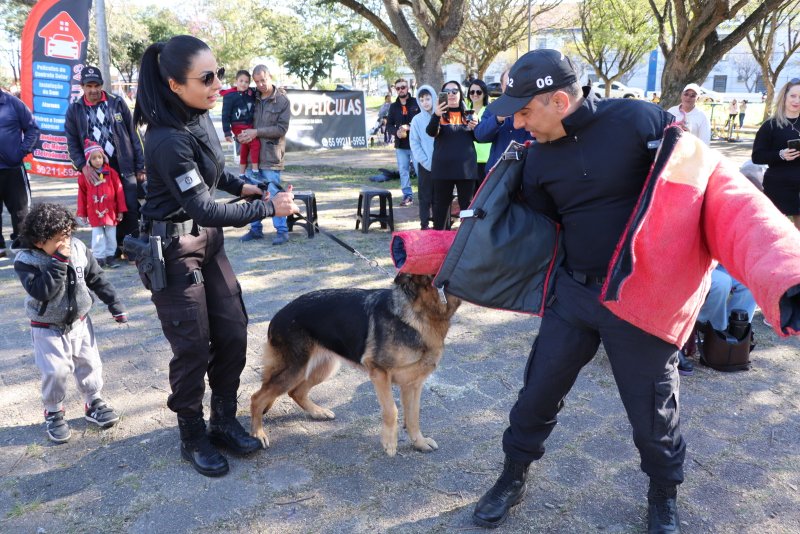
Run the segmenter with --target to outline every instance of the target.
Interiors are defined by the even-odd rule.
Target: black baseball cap
[[[102,85],[103,81],[100,70],[96,67],[92,66],[85,66],[81,71],[81,85],[92,82],[95,82]]]
[[[524,107],[534,96],[570,85],[577,81],[577,77],[573,64],[569,58],[559,51],[550,49],[538,49],[526,53],[517,60],[510,70],[505,92],[496,100],[488,106],[488,110],[497,116],[510,116]]]

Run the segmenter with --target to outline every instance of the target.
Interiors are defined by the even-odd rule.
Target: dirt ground
[[[118,426],[102,432],[88,426],[81,414],[81,401],[72,383],[65,405],[74,436],[68,444],[55,446],[45,439],[37,369],[33,362],[29,328],[22,308],[23,294],[8,258],[0,262],[0,365],[0,532],[9,533],[256,533],[445,533],[478,530],[470,521],[475,502],[494,481],[503,463],[500,440],[538,324],[538,318],[465,305],[456,313],[441,365],[423,388],[421,426],[441,447],[430,455],[414,451],[402,431],[397,457],[387,458],[379,443],[380,410],[367,375],[347,366],[311,393],[317,402],[337,412],[335,421],[312,421],[287,397],[278,401],[266,418],[272,448],[245,459],[230,457],[231,473],[217,480],[199,476],[180,457],[175,417],[166,407],[169,352],[147,294],[130,265],[109,272],[128,307],[131,321],[118,326],[100,304],[91,312],[104,364],[105,396],[122,416]],[[749,372],[723,374],[698,365],[693,376],[681,379],[682,427],[687,444],[686,481],[678,491],[682,526],[685,533],[800,533],[800,339],[780,339],[757,318],[753,323],[758,342]],[[628,424],[603,350],[581,374],[568,398],[543,459],[532,466],[528,494],[499,532],[586,533],[632,533],[645,531],[647,477],[640,471]],[[226,229],[227,251],[240,280],[250,318],[248,358],[240,390],[240,420],[249,427],[249,397],[260,385],[260,350],[271,315],[293,298],[315,288],[388,287],[391,278],[321,235],[309,240],[298,227],[285,247],[272,247],[269,240],[240,244],[244,229]],[[289,155],[285,181],[316,193],[321,226],[341,237],[390,274],[389,233],[373,226],[367,235],[354,230],[357,193],[362,184],[328,181],[314,175],[314,166],[336,166],[344,169],[394,167],[391,148]],[[33,200],[58,201],[75,207],[76,186],[71,182],[33,178]],[[744,143],[714,145],[739,162],[747,158],[751,147]],[[399,229],[415,229],[415,208],[395,208]],[[397,203],[399,183],[389,184]],[[90,233],[84,228],[78,235],[86,241]]]

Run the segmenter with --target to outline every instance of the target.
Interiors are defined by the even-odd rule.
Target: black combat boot
[[[187,418],[178,416],[178,421],[181,440],[181,457],[190,462],[196,471],[206,476],[213,477],[222,476],[229,471],[228,461],[214,447],[210,442],[206,433],[206,427],[204,419],[200,416]]]
[[[661,485],[656,483],[651,480],[648,493],[648,534],[680,534],[680,524],[677,509],[677,487],[674,485]]]
[[[530,463],[517,463],[506,456],[502,474],[494,485],[478,502],[473,513],[473,519],[476,524],[485,527],[493,528],[502,524],[506,519],[511,508],[519,503],[525,494],[527,473]]]
[[[211,414],[209,422],[209,438],[214,445],[226,448],[237,455],[246,455],[254,452],[262,448],[261,441],[249,435],[236,418],[237,404],[236,396],[224,397],[212,393],[211,400]]]

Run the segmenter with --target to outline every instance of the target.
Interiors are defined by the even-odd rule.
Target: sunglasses
[[[201,81],[206,87],[210,87],[213,83],[216,76],[221,81],[224,76],[225,72],[225,67],[218,69],[216,73],[212,71],[206,72],[203,76],[199,77],[188,77],[191,79],[197,79]]]
[[[395,86],[395,89],[398,90],[403,90],[407,89],[407,86],[403,85],[401,86]]]
[[[459,94],[459,90],[457,89],[452,88],[450,89],[445,89],[441,92],[447,93],[451,95],[455,95]]]
[[[475,90],[471,90],[469,91],[469,95],[482,95],[483,93],[483,91],[479,89]]]

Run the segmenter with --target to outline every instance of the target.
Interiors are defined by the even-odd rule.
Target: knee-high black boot
[[[218,452],[210,442],[206,433],[206,426],[202,415],[193,417],[184,417],[178,416],[178,421],[181,440],[181,457],[191,463],[195,470],[204,475],[211,477],[222,476],[229,471],[227,460]]]
[[[493,528],[502,524],[506,519],[511,508],[521,502],[526,490],[526,479],[530,463],[517,463],[506,456],[502,474],[494,485],[478,502],[473,513],[473,519],[475,523],[481,526]]]
[[[248,434],[236,418],[237,400],[235,396],[220,396],[212,393],[211,400],[211,414],[209,422],[209,438],[214,445],[226,448],[237,455],[246,455],[254,452],[262,448],[261,442]]]

